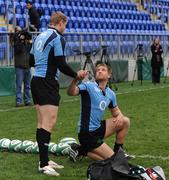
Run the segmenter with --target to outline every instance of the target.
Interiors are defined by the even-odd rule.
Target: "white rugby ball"
[[[49,142],[48,152],[51,153],[56,153],[57,144],[56,144],[52,142],[50,144]]]
[[[39,153],[39,148],[37,142],[33,142],[35,143],[31,146],[31,153]]]
[[[9,147],[11,140],[7,138],[4,138],[0,139],[0,148],[1,152],[3,150],[8,150],[9,148]]]
[[[68,147],[63,150],[62,149],[62,153],[61,151],[62,155],[69,155],[70,150],[70,146]]]
[[[64,149],[70,148],[70,145],[66,143],[59,143],[58,145],[57,143],[56,151],[56,155],[64,155],[64,153],[65,155],[64,150],[67,151]]]
[[[68,137],[61,139],[59,143],[67,143],[68,144],[77,143],[76,139],[71,137]]]
[[[17,140],[11,140],[10,144],[9,145],[9,150],[12,151],[18,152],[21,151],[21,146],[22,142],[23,141],[19,140],[15,139]]]
[[[32,149],[32,147],[34,144],[34,142],[29,140],[26,140],[22,142],[21,147],[21,151],[23,152],[30,153]]]

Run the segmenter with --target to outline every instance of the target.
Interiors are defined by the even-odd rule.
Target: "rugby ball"
[[[31,146],[31,153],[39,153],[39,148],[37,142],[33,142],[35,143]]]
[[[17,140],[11,140],[10,144],[9,145],[9,150],[12,151],[19,152],[21,150],[21,146],[22,142],[23,141],[19,140],[15,139]]]
[[[68,147],[63,150],[62,150],[61,154],[62,152],[62,155],[69,155],[70,153],[69,154],[70,150],[70,146]]]
[[[77,143],[76,139],[75,139],[71,137],[67,137],[62,139],[61,139],[59,143],[65,143],[69,144],[69,145],[73,143]]]
[[[70,145],[66,143],[59,143],[58,145],[57,143],[56,152],[55,150],[56,155],[64,155],[64,151],[66,148],[70,148]]]
[[[29,140],[26,140],[22,142],[21,147],[21,151],[23,152],[30,153],[32,149],[32,147],[34,144],[35,143]]]
[[[3,150],[8,150],[9,148],[9,147],[11,140],[7,138],[4,138],[0,139],[0,148],[1,152]]]
[[[56,152],[57,144],[56,144],[52,142],[50,144],[49,142],[48,152],[51,153],[55,153]]]

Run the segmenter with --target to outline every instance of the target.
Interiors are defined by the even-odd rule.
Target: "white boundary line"
[[[151,88],[140,90],[141,89],[133,91],[128,91],[120,93],[117,92],[114,94],[119,95],[120,95],[132,93],[141,92],[153,90],[160,89],[168,88],[169,86],[169,85],[165,86],[161,86],[157,87],[152,88],[154,87]],[[79,100],[78,98],[72,98],[74,99],[64,100],[63,103],[72,102]]]
[[[153,90],[160,89],[168,88],[169,86],[169,85],[165,86],[162,86],[149,88],[141,90],[139,89],[140,90],[130,91],[132,92],[128,91],[120,93],[117,92],[116,95],[120,95],[132,93],[141,92]],[[0,109],[0,112],[2,112],[15,111],[28,108],[35,107],[33,106],[29,107],[15,107],[7,109]],[[61,101],[64,103],[72,102],[77,101],[80,99],[78,98],[72,98],[70,99]],[[3,105],[3,103],[0,104]]]
[[[156,159],[165,160],[169,160],[169,156],[164,157],[162,156],[154,156],[150,155],[146,154],[148,155],[136,155],[136,159],[137,157],[140,158],[147,159],[145,158],[152,159]]]
[[[141,92],[153,90],[160,89],[168,88],[169,86],[168,84],[168,86],[164,86],[156,87],[152,88],[154,87],[150,88],[141,90],[141,89],[133,91],[128,91],[120,93],[116,92],[118,93],[115,94],[120,95],[126,94],[130,93]]]
[[[0,109],[0,112],[4,112],[15,111],[25,109],[34,107],[35,106],[31,106],[27,107],[15,107],[7,109]]]

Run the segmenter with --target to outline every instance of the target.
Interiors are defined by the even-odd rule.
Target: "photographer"
[[[15,32],[11,39],[14,47],[14,59],[16,75],[16,107],[20,107],[23,106],[22,101],[22,84],[24,81],[24,95],[23,100],[24,98],[24,103],[26,106],[30,106],[31,105],[30,92],[30,88],[31,74],[29,64],[29,53],[31,46],[31,36],[27,31],[26,29],[22,30],[21,29],[18,25],[15,29]]]
[[[151,46],[152,57],[151,61],[152,73],[152,82],[155,86],[157,84],[155,83],[160,83],[160,75],[161,71],[160,73],[161,68],[163,65],[162,57],[161,56],[163,52],[163,50],[160,44],[160,41],[157,37],[155,40],[154,38],[153,44]]]

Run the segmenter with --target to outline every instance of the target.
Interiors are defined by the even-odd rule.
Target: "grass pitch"
[[[169,83],[162,84],[153,86],[150,81],[143,81],[142,86],[138,80],[132,87],[130,82],[117,84],[118,89],[117,94],[117,101],[120,108],[124,114],[130,118],[131,122],[131,127],[124,145],[130,153],[136,155],[136,159],[131,161],[131,163],[141,165],[145,167],[152,167],[159,165],[163,168],[167,179],[169,179],[169,141],[168,143],[169,135]],[[85,180],[87,167],[91,160],[85,157],[81,162],[74,163],[70,162],[67,156],[60,156],[50,155],[50,158],[55,161],[64,165],[64,169],[59,171],[60,173],[60,177],[48,177],[37,172],[38,158],[37,154],[16,153],[8,152],[0,152],[0,179],[5,180],[40,180],[53,179],[55,178],[59,180]],[[0,97],[0,139],[5,137],[10,139],[29,140],[35,141],[36,121],[36,113],[34,107],[19,108],[15,108],[15,99],[14,95],[9,97]],[[52,135],[52,141],[56,143],[63,137],[73,137],[77,139],[77,122],[79,117],[80,109],[79,97],[70,97],[66,95],[66,90],[62,89],[60,93],[62,97],[60,105],[58,120]],[[105,141],[112,147],[114,143],[114,135]],[[111,116],[108,110],[105,115],[105,119]]]

